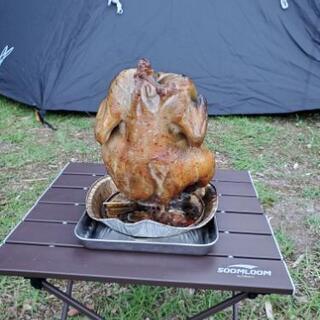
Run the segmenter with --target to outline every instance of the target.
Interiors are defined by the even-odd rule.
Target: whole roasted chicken
[[[214,175],[215,165],[214,155],[202,145],[207,127],[207,107],[205,99],[199,95],[192,80],[185,76],[171,73],[155,72],[147,59],[140,59],[137,68],[122,71],[111,83],[107,97],[101,102],[96,120],[95,135],[97,140],[102,146],[102,156],[108,172],[119,190],[129,199],[134,201],[156,203],[160,205],[166,205],[186,189],[193,189],[206,186]]]

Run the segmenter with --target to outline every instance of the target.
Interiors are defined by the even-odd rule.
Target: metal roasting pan
[[[214,218],[206,225],[199,229],[192,230],[175,236],[156,238],[137,238],[120,233],[114,230],[102,223],[91,219],[85,212],[78,222],[74,229],[75,235],[85,247],[90,249],[123,251],[161,253],[195,255],[206,255],[217,241],[219,233],[217,227],[216,219]]]

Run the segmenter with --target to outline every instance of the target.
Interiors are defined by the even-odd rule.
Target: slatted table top
[[[103,165],[91,163],[69,163],[24,218],[8,236],[0,248],[0,274],[42,278],[54,278],[103,281],[215,289],[261,293],[273,293],[292,294],[295,289],[275,239],[270,225],[260,205],[250,174],[246,171],[218,170],[213,181],[219,193],[219,207],[216,215],[219,232],[219,240],[207,256],[197,256],[93,250],[84,248],[74,234],[74,227],[85,209],[85,198],[88,187],[98,178],[106,174]]]

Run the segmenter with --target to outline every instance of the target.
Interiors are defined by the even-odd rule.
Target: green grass
[[[100,313],[105,315],[105,317],[119,320],[130,319],[145,319],[149,317],[151,319],[169,319],[175,317],[175,319],[185,319],[188,315],[195,314],[205,309],[208,305],[212,305],[218,302],[223,298],[228,296],[226,294],[220,295],[213,291],[207,291],[206,294],[202,291],[197,291],[191,294],[187,289],[175,289],[160,287],[136,286],[128,286],[124,288],[117,288],[119,293],[113,296],[109,296],[101,295],[97,303],[101,306]],[[219,319],[224,319],[224,315],[220,315]]]
[[[307,199],[319,199],[320,197],[320,186],[305,186],[303,190],[303,196]]]
[[[206,143],[208,147],[216,152],[218,167],[231,167],[243,170],[251,170],[260,199],[275,228],[278,241],[289,267],[297,288],[296,297],[288,297],[275,295],[249,300],[241,304],[241,319],[266,319],[264,304],[267,299],[272,303],[274,319],[320,319],[319,269],[320,251],[319,236],[320,232],[318,179],[320,167],[319,154],[320,146],[319,113],[276,117],[220,117],[210,118]],[[49,113],[46,119],[59,129],[54,131],[44,128],[36,121],[32,109],[0,97],[0,242],[30,207],[64,165],[70,160],[81,161],[100,161],[100,148],[95,142],[93,134],[94,119],[82,114],[68,113]],[[94,306],[95,309],[107,318],[116,319],[185,319],[187,315],[192,315],[218,302],[226,296],[212,290],[191,292],[187,289],[139,286],[120,286],[116,284],[109,284],[77,282],[74,290],[76,297]],[[0,277],[0,320],[15,319],[59,319],[61,304],[51,295],[33,289],[25,279],[13,277]],[[230,318],[230,309],[213,317],[221,320]],[[65,286],[64,281],[54,281],[61,288]],[[305,237],[303,241],[297,238],[296,231]],[[79,315],[73,319],[85,319]]]
[[[269,156],[263,153],[264,149],[272,144],[276,137],[278,132],[278,128],[270,124],[262,118],[234,117],[221,117],[214,121],[210,121],[208,132],[209,134],[207,138],[209,146],[215,149],[216,151],[226,153],[232,160],[234,167],[245,170],[250,170],[254,172],[264,170],[268,163]],[[216,123],[223,130],[216,130],[215,125]]]
[[[281,249],[282,254],[286,257],[292,257],[295,251],[295,247],[294,242],[290,237],[281,230],[279,229],[278,228],[275,232],[275,235]]]
[[[266,186],[266,184],[262,182],[258,181],[254,183],[260,200],[262,204],[265,208],[270,207],[271,207],[276,203],[279,198],[279,196],[276,192],[276,191]]]
[[[306,223],[307,228],[309,228],[310,232],[314,233],[315,235],[316,236],[320,237],[320,213],[318,213],[316,214],[308,215],[305,220],[305,225]],[[320,240],[319,238],[318,239]]]

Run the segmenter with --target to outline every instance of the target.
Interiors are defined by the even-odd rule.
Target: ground
[[[320,319],[320,137],[320,113],[305,113],[284,116],[244,117],[210,117],[206,142],[209,148],[215,151],[219,168],[227,167],[250,170],[265,210],[271,221],[284,256],[294,280],[297,291],[294,297],[274,295],[262,297],[241,303],[241,319]],[[94,118],[84,114],[66,113],[49,113],[46,119],[58,128],[56,132],[43,127],[36,120],[32,109],[4,98],[0,98],[0,243],[24,214],[54,177],[68,161],[101,161],[100,150],[93,137]],[[214,291],[210,291],[140,286],[124,286],[109,284],[76,282],[75,295],[98,312],[108,318],[137,320],[144,319],[182,319],[203,309],[210,306],[221,299],[221,294]],[[28,281],[24,279],[0,276],[0,320],[17,319],[59,319],[61,304],[55,297],[31,288]],[[214,319],[230,319],[230,310],[211,318]],[[57,286],[65,287],[65,281],[56,281]],[[85,319],[76,315],[73,319]]]

